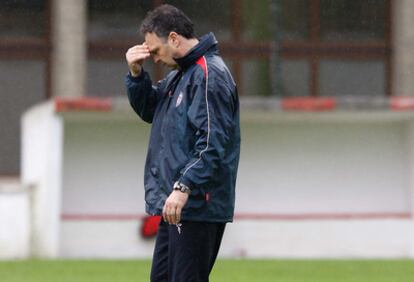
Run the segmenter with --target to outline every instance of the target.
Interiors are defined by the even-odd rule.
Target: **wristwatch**
[[[189,187],[182,183],[178,181],[177,181],[174,183],[173,190],[178,190],[184,193],[187,193],[189,196],[191,193],[191,189]]]

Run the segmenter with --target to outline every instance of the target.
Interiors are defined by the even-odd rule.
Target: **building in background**
[[[239,219],[247,219],[229,234],[234,237],[236,230],[252,230],[247,227],[253,223],[261,232],[243,232],[244,236],[232,238],[233,245],[224,250],[226,255],[281,256],[313,256],[358,255],[356,250],[368,245],[368,251],[360,255],[410,256],[411,196],[411,126],[407,131],[405,122],[411,119],[410,114],[393,116],[384,105],[384,101],[392,101],[394,96],[409,96],[414,94],[414,57],[412,51],[414,44],[414,32],[411,27],[414,16],[414,0],[268,0],[264,1],[232,0],[187,1],[135,0],[7,0],[0,2],[0,183],[12,180],[19,182],[21,171],[20,117],[31,106],[55,97],[125,97],[123,79],[127,69],[124,54],[129,47],[142,41],[138,28],[147,11],[163,3],[175,4],[194,20],[198,35],[214,31],[220,43],[220,50],[236,79],[242,100],[254,100],[271,107],[284,99],[297,97],[328,98],[328,108],[332,101],[364,101],[357,107],[378,106],[381,110],[374,114],[333,112],[324,117],[314,114],[286,116],[278,112],[267,115],[250,115],[244,125],[245,151],[239,184]],[[90,214],[92,219],[99,220],[99,214],[108,216],[108,203],[116,197],[126,205],[112,207],[127,219],[135,220],[135,202],[130,197],[143,198],[140,193],[134,192],[135,170],[126,171],[127,178],[116,184],[128,188],[115,197],[106,177],[116,178],[119,173],[104,165],[108,159],[140,169],[144,152],[128,153],[134,144],[146,145],[146,128],[139,125],[134,133],[136,122],[123,114],[110,116],[111,123],[101,123],[97,117],[81,122],[69,114],[63,117],[64,131],[62,139],[65,146],[60,151],[64,159],[62,218],[67,221],[60,230],[61,242],[50,253],[68,256],[109,255],[111,250],[101,248],[106,238],[97,238],[91,252],[86,249],[97,233],[111,229],[110,214],[101,225],[90,225],[86,222],[75,223],[70,220]],[[130,247],[135,237],[121,232],[125,226],[129,231],[134,225],[124,222],[112,229],[111,238],[122,238],[129,243],[118,248],[117,256],[135,256],[139,250]],[[270,242],[261,235],[276,232],[275,239],[284,246],[252,245],[253,250],[240,247],[256,241]],[[351,236],[349,249],[334,248],[341,242],[346,242],[349,228],[362,230],[355,239]],[[262,190],[257,196],[260,203],[248,208],[252,185],[259,185]],[[145,66],[155,78],[162,78],[166,70],[149,62]],[[115,140],[110,145],[92,153],[92,141],[106,145],[107,140]],[[296,237],[297,249],[290,245],[297,235],[308,230],[315,232],[306,238]],[[347,225],[342,222],[352,217],[371,219],[369,223],[356,221]],[[367,243],[377,230],[384,231],[370,247]],[[283,221],[277,225],[261,225],[274,219]],[[320,231],[331,239],[315,240]],[[388,236],[393,237],[398,232],[395,240],[381,246]],[[301,226],[290,222],[305,219]],[[101,196],[91,206],[95,194]],[[105,176],[95,183],[97,174]],[[323,222],[327,216],[335,222]],[[278,185],[274,188],[270,183],[275,180]],[[257,145],[270,151],[257,150]],[[101,168],[91,175],[86,172]],[[273,189],[275,194],[270,197],[268,192]],[[144,254],[152,249],[146,245]],[[377,195],[375,201],[370,201],[372,195]],[[78,235],[82,228],[87,234]]]
[[[111,0],[67,1],[39,0],[7,0],[0,3],[0,107],[1,113],[0,176],[18,176],[20,172],[19,159],[19,117],[28,107],[53,95],[52,71],[53,67],[53,52],[59,42],[53,40],[53,34],[60,19],[54,7],[61,2],[66,6],[77,6],[73,21],[84,26],[86,51],[79,50],[71,57],[84,58],[87,51],[87,61],[84,65],[86,84],[84,95],[102,97],[124,96],[122,74],[126,72],[124,54],[128,47],[143,40],[138,33],[139,24],[149,9],[165,2],[181,7],[194,21],[199,35],[213,30],[220,42],[221,50],[237,81],[241,96],[266,96],[273,95],[287,97],[298,96],[325,97],[351,95],[358,96],[412,95],[412,83],[405,82],[412,71],[412,56],[408,47],[413,41],[410,21],[414,4],[408,0],[378,0],[358,1],[336,0],[278,0],[255,1],[239,0],[183,1],[144,0],[140,1],[128,0],[117,1]],[[276,38],[280,41],[278,52],[280,66],[279,77],[274,77],[270,63],[272,55],[271,41]],[[161,78],[165,70],[149,63],[147,67],[155,77]],[[272,78],[278,82],[279,91],[272,91]],[[72,37],[70,27],[59,36]],[[277,5],[278,12],[274,13],[270,5]],[[279,35],[272,34],[275,24]]]

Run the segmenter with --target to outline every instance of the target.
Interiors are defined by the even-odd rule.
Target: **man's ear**
[[[180,43],[179,37],[177,33],[173,31],[169,33],[168,38],[168,42],[172,47],[177,48],[179,47]]]

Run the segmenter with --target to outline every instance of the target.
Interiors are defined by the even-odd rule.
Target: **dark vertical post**
[[[393,3],[391,3],[391,0],[387,0],[386,5],[385,28],[386,55],[385,64],[385,92],[387,96],[391,96],[392,94],[393,71],[393,51],[392,53],[393,48],[392,27],[393,27],[392,23],[393,16],[392,18],[393,12]]]
[[[320,14],[321,5],[320,0],[314,0],[310,2],[310,40],[312,45],[315,46],[319,44],[321,40]],[[315,97],[319,95],[319,69],[320,61],[318,55],[312,54],[309,62],[310,64],[310,96]]]
[[[231,0],[231,11],[232,9],[231,18],[231,26],[232,40],[237,44],[241,44],[242,30],[242,0]],[[242,61],[238,55],[236,59],[232,59],[234,76],[239,89],[239,93],[243,95],[242,67]]]
[[[45,40],[46,45],[45,52],[45,57],[46,61],[45,68],[45,77],[46,75],[45,84],[45,88],[46,92],[45,94],[45,98],[48,99],[52,98],[52,81],[51,83],[52,75],[52,47],[53,49],[52,42],[51,34],[52,32],[52,9],[51,5],[52,5],[51,0],[47,0],[46,3],[46,15],[45,19],[46,23]]]
[[[280,97],[284,95],[283,91],[282,70],[280,54],[281,47],[282,31],[281,19],[282,15],[282,9],[281,0],[271,0],[270,5],[271,17],[269,23],[269,28],[272,40],[270,46],[271,46],[270,65],[270,73],[271,95]]]

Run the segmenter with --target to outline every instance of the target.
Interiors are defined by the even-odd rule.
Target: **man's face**
[[[145,36],[145,43],[148,47],[151,54],[155,63],[161,63],[169,67],[174,68],[178,65],[177,64],[173,58],[173,49],[168,42],[168,40],[163,39],[159,37],[154,33],[147,33]]]

